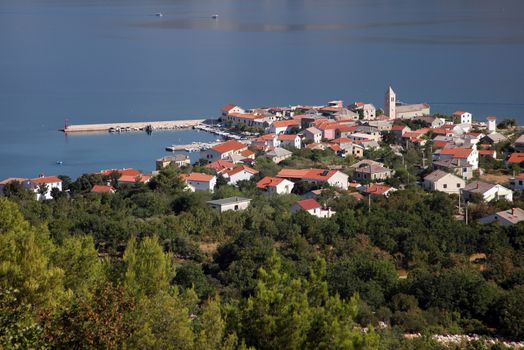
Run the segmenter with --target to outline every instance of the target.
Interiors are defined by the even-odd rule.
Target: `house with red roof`
[[[263,146],[267,148],[272,148],[281,146],[280,145],[280,141],[276,134],[267,134],[259,137],[252,141],[252,145],[255,146]]]
[[[513,152],[506,160],[506,165],[509,166],[514,165],[512,164],[520,165],[523,161],[524,163],[524,153]]]
[[[91,190],[91,193],[115,193],[115,189],[112,186],[108,185],[94,185]]]
[[[335,136],[336,138],[347,137],[351,134],[357,131],[358,127],[357,125],[339,124],[341,123],[339,123],[335,130]]]
[[[279,134],[278,137],[279,142],[281,147],[286,146],[294,147],[298,149],[302,148],[301,147],[301,138],[296,134]]]
[[[496,159],[496,150],[479,150],[479,156],[482,157],[490,157],[494,159]]]
[[[329,218],[336,213],[330,209],[323,209],[319,203],[314,199],[304,199],[297,202],[291,206],[291,212],[296,213],[300,211],[304,211],[314,216],[321,218]]]
[[[120,169],[111,169],[103,170],[95,174],[98,174],[104,176],[111,176],[111,174],[117,174],[120,176],[126,175],[129,176],[136,176],[141,175],[141,172],[135,169],[131,168],[124,168]]]
[[[222,115],[225,116],[229,115],[231,113],[238,113],[240,114],[245,113],[245,110],[240,107],[236,105],[231,104],[227,104],[229,105],[224,106],[222,110]]]
[[[293,128],[300,128],[300,121],[297,119],[287,119],[289,120],[274,121],[269,127],[269,132],[275,134],[287,133],[291,132]]]
[[[12,182],[19,182],[24,189],[31,191],[35,193],[35,199],[40,201],[45,200],[51,199],[53,198],[51,194],[53,189],[57,189],[62,192],[62,180],[56,176],[46,176],[42,174],[39,177],[30,179],[24,178],[10,178],[0,181],[0,196],[3,196],[3,190],[6,185]]]
[[[477,147],[471,148],[449,147],[451,148],[445,148],[439,151],[435,155],[438,160],[443,160],[455,158],[460,159],[465,159],[471,165],[473,170],[478,169],[479,159],[479,154],[476,148]]]
[[[203,173],[193,172],[189,174],[182,174],[181,177],[185,181],[187,185],[187,189],[193,192],[201,190],[213,192],[216,185],[216,176]]]
[[[230,161],[221,159],[210,163],[205,166],[207,168],[215,170],[217,174],[220,174],[233,169],[236,167],[236,164]]]
[[[393,192],[398,191],[395,188],[385,184],[377,183],[372,183],[364,187],[362,193],[365,195],[373,197],[387,197]]]
[[[137,183],[145,184],[149,182],[152,176],[140,174],[135,176],[131,175],[122,175],[117,181],[118,185],[122,186],[123,185],[131,185]]]
[[[226,178],[230,184],[235,185],[240,181],[247,180],[249,180],[259,173],[258,171],[252,168],[245,165],[240,165],[232,169],[228,170],[223,173],[224,178]]]
[[[234,140],[230,140],[219,144],[209,149],[201,151],[200,158],[208,160],[209,162],[213,162],[217,160],[222,160],[227,158],[233,155],[239,155],[243,152],[247,150],[247,145],[241,142]]]
[[[347,190],[348,186],[348,175],[337,170],[317,169],[309,168],[311,169],[295,169],[285,168],[280,170],[277,177],[295,180],[299,180],[308,182],[318,184],[326,183],[332,186]]]
[[[290,194],[294,186],[293,182],[282,178],[266,176],[257,183],[256,187],[268,194]]]

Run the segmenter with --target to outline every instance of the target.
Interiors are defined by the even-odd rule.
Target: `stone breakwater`
[[[147,128],[162,130],[173,129],[190,128],[204,123],[207,119],[192,119],[190,120],[162,121],[127,122],[97,124],[67,125],[62,131],[66,133],[85,132],[100,132],[113,130],[132,131],[144,130]]]

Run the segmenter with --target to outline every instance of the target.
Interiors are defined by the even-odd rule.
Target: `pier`
[[[203,124],[207,119],[192,119],[190,120],[164,121],[125,122],[117,123],[95,124],[71,125],[67,125],[62,131],[66,133],[87,132],[132,131],[137,131],[146,130],[146,128],[150,128],[152,130],[168,130],[190,128]]]
[[[221,142],[204,143],[200,142],[194,142],[190,144],[180,145],[174,145],[166,147],[166,151],[173,152],[179,151],[194,152],[205,150],[209,149],[221,143]]]

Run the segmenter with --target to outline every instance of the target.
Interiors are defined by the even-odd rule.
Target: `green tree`
[[[63,296],[63,283],[64,271],[52,265],[49,257],[54,247],[45,228],[41,227],[37,229],[29,224],[22,216],[16,205],[5,198],[0,198],[0,287],[19,289],[22,301],[32,305],[37,309],[41,307],[46,307],[58,304]]]
[[[130,240],[125,251],[123,260],[125,265],[125,286],[128,290],[139,298],[143,296],[151,297],[162,291],[167,291],[171,281],[175,276],[175,272],[171,260],[171,255],[164,253],[158,241],[158,237],[144,237],[142,241],[137,244],[135,237]]]
[[[63,269],[65,273],[64,280],[64,287],[76,293],[84,296],[93,288],[104,279],[103,268],[94,245],[92,236],[75,236],[66,238],[61,245],[56,248],[53,259],[55,265]]]

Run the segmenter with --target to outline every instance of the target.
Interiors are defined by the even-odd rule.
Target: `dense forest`
[[[350,195],[324,191],[319,199],[338,213],[329,219],[320,219],[303,212],[291,214],[290,208],[300,193],[273,197],[259,193],[254,181],[245,181],[235,188],[219,180],[216,192],[186,192],[177,168],[166,168],[147,185],[137,184],[103,194],[89,193],[92,185],[115,180],[97,175],[84,175],[73,182],[64,176],[64,192],[55,191],[53,200],[40,202],[14,183],[4,189],[6,196],[0,199],[0,345],[8,349],[445,349],[431,338],[432,334],[482,334],[522,340],[524,336],[524,224],[506,228],[494,225],[465,224],[454,217],[456,199],[443,193],[426,193],[413,184],[387,198],[359,201]],[[244,212],[220,212],[208,208],[205,201],[237,195],[252,198],[251,206]],[[260,161],[261,175],[273,172],[272,165]],[[410,340],[403,335],[418,332],[421,336]],[[490,348],[479,344],[468,344],[471,349]],[[481,216],[482,205],[471,216]],[[306,185],[296,186],[301,191],[309,190]],[[506,203],[493,204],[504,208]]]

